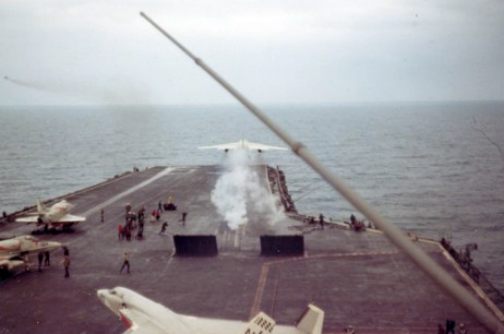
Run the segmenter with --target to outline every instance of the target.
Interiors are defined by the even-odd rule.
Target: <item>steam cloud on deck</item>
[[[279,207],[279,199],[262,186],[258,173],[251,167],[255,162],[254,155],[245,150],[231,150],[227,155],[228,158],[225,164],[226,170],[217,181],[214,189],[211,195],[211,199],[218,211],[225,219],[229,228],[233,230],[246,223],[248,231],[256,228],[266,229],[285,217],[283,212]]]

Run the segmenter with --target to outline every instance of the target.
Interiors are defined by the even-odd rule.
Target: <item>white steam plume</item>
[[[248,154],[249,152],[245,150],[232,150],[227,153],[226,170],[219,178],[211,195],[211,199],[218,211],[225,219],[229,228],[233,230],[246,223],[248,232],[256,230],[262,233],[266,232],[277,222],[285,217],[283,212],[279,207],[279,200],[273,194],[263,187],[258,175],[250,166],[254,161]]]

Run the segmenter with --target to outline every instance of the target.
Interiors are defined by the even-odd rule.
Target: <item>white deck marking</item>
[[[104,202],[82,213],[83,216],[88,216],[95,213],[104,208],[114,203],[132,193],[146,186],[175,170],[175,168],[168,167],[156,174],[150,178],[122,192],[116,195]]]

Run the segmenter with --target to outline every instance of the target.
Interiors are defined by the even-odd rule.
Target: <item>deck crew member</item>
[[[448,319],[446,321],[446,334],[452,333],[450,334],[455,334],[456,322],[454,320]]]
[[[161,229],[159,233],[160,234],[165,233],[166,229],[168,225],[169,224],[165,221],[162,225]]]
[[[69,254],[66,254],[64,255],[63,264],[65,272],[65,278],[69,278],[70,276],[69,270],[70,264],[70,258]]]
[[[41,272],[42,270],[42,266],[44,254],[43,252],[39,252],[38,255],[38,271]]]
[[[123,258],[123,262],[120,271],[121,274],[125,267],[126,269],[127,267],[127,273],[130,274],[130,267],[129,258],[129,254],[128,252],[124,252]]]
[[[124,236],[124,233],[122,224],[119,224],[118,227],[118,240],[123,240]]]
[[[324,230],[324,222],[325,224],[324,219],[324,215],[321,213],[319,216],[319,222],[322,230],[323,228]]]
[[[45,251],[44,254],[44,265],[46,266],[50,266],[50,253],[49,251]]]

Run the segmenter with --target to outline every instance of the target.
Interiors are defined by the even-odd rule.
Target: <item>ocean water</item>
[[[401,227],[431,238],[448,237],[458,248],[469,242],[477,242],[480,248],[474,254],[476,264],[500,291],[504,290],[504,102],[420,103],[326,106],[263,106],[264,110],[286,130],[312,150],[314,154],[384,216]],[[158,165],[180,166],[218,164],[223,162],[225,154],[216,151],[198,150],[198,146],[232,142],[244,138],[252,141],[275,145],[283,145],[270,131],[239,105],[189,107],[163,106],[41,107],[0,107],[0,210],[13,211],[32,204],[38,199],[54,197],[89,186],[135,167],[141,168]],[[285,171],[290,192],[300,212],[311,214],[321,213],[339,220],[347,218],[354,210],[291,152],[265,152],[261,158],[266,163],[279,166]]]

